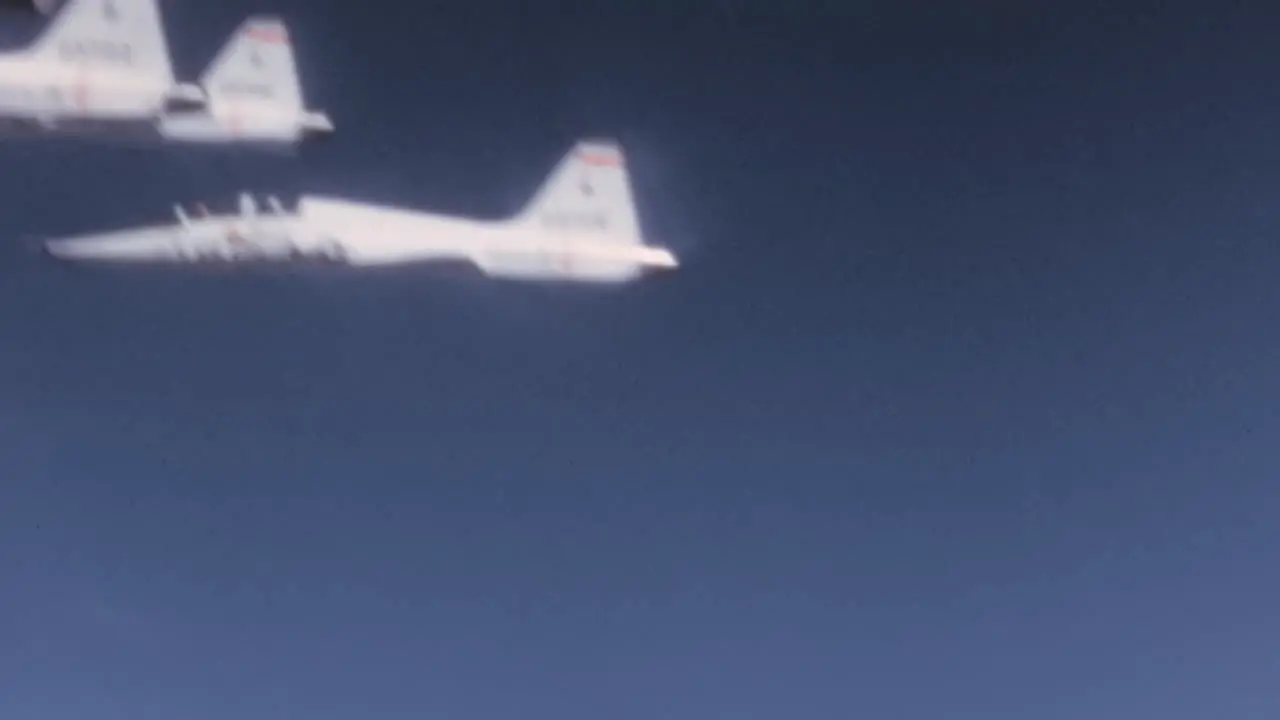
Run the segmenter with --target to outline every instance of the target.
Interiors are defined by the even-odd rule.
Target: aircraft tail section
[[[60,9],[47,28],[36,40],[31,50],[35,56],[60,63],[141,75],[172,85],[173,71],[158,0],[70,0]]]
[[[282,110],[299,111],[303,110],[303,101],[297,69],[288,29],[279,17],[260,15],[248,18],[237,30],[205,72],[200,81],[213,104],[265,104]]]
[[[626,244],[641,244],[642,239],[624,154],[618,142],[605,139],[580,140],[563,158],[520,214],[521,221],[535,223],[546,231],[571,233],[576,232],[602,233],[612,240]]]

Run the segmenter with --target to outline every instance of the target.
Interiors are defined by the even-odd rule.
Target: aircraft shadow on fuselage
[[[132,143],[158,142],[162,139],[151,123],[130,121],[111,122],[82,120],[68,121],[58,121],[56,125],[46,125],[34,120],[7,118],[0,118],[0,141],[28,140],[38,141],[64,139]]]
[[[295,282],[309,285],[318,282],[326,286],[350,288],[372,287],[399,288],[427,285],[486,296],[516,292],[542,297],[566,297],[571,298],[608,296],[620,292],[624,285],[565,282],[528,282],[492,278],[471,262],[460,260],[434,260],[401,264],[369,266],[354,266],[341,261],[310,260],[217,262],[96,262],[58,258],[46,253],[44,259],[52,265],[51,272],[77,277],[118,278],[126,283],[131,278],[142,281],[188,278],[202,282],[243,284],[247,286]]]
[[[61,120],[55,125],[45,125],[37,121],[11,118],[0,118],[0,142],[48,143],[63,142],[79,142],[145,150],[179,149],[196,151],[237,152],[293,157],[299,154],[301,143],[245,139],[222,143],[192,143],[171,141],[164,136],[151,121],[115,121]],[[307,139],[313,144],[318,138]]]
[[[409,277],[467,282],[486,279],[483,273],[472,263],[460,260],[431,261],[401,265],[371,266],[354,266],[344,261],[314,257],[257,260],[249,259],[229,260],[209,259],[194,261],[96,261],[58,257],[41,244],[31,251],[56,272],[70,273],[117,274],[179,274],[198,277],[301,277],[368,278]]]

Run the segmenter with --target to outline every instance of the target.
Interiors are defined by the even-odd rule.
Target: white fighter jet
[[[576,143],[524,209],[510,218],[487,220],[429,213],[305,195],[291,214],[273,200],[271,215],[260,216],[251,198],[242,195],[240,215],[192,219],[178,207],[178,224],[46,241],[42,247],[54,257],[74,261],[140,263],[163,262],[240,262],[321,261],[364,267],[442,261],[469,262],[489,277],[527,280],[620,283],[636,279],[649,269],[674,268],[678,263],[671,250],[645,243],[640,231],[623,154],[615,142],[592,140]]]
[[[289,32],[282,20],[272,16],[255,16],[246,20],[225,45],[200,79],[200,87],[189,92],[207,97],[207,102],[187,107],[170,106],[157,120],[157,129],[164,140],[171,142],[198,143],[238,143],[280,145],[293,145],[310,136],[331,133],[334,127],[327,114],[305,108]]]
[[[64,130],[97,129],[135,122],[150,124],[167,101],[204,102],[198,89],[176,85],[157,0],[70,0],[59,10],[43,33],[27,48],[0,53],[0,118],[42,130]]]

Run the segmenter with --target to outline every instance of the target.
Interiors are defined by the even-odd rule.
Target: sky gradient
[[[417,720],[811,718],[1134,720],[1272,719],[1280,715],[1280,452],[1280,292],[1280,97],[1274,41],[1280,10],[1267,3],[1030,3],[760,3],[389,3],[381,14],[338,0],[230,1],[165,7],[178,72],[193,79],[247,13],[278,10],[292,27],[309,103],[332,113],[338,134],[293,158],[192,149],[143,150],[64,141],[0,145],[0,716],[8,720]],[[287,275],[76,271],[24,255],[23,239],[163,220],[175,201],[231,206],[236,192],[313,192],[494,217],[518,208],[577,136],[617,136],[627,149],[644,226],[685,258],[684,268],[622,289],[542,287],[418,270]],[[32,32],[35,23],[10,11],[0,22]]]

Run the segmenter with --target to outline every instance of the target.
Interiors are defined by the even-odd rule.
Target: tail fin
[[[283,109],[302,110],[303,102],[295,59],[288,30],[282,20],[274,16],[253,16],[244,21],[207,69],[200,81],[205,88],[212,103],[225,102],[265,103]]]
[[[624,154],[618,143],[612,140],[580,140],[563,158],[519,216],[520,221],[535,223],[551,231],[603,233],[622,243],[641,243],[642,239]]]
[[[173,84],[173,71],[161,15],[156,0],[70,0],[60,10],[32,47],[33,54],[64,63],[114,69],[123,72],[142,74],[169,84]]]

